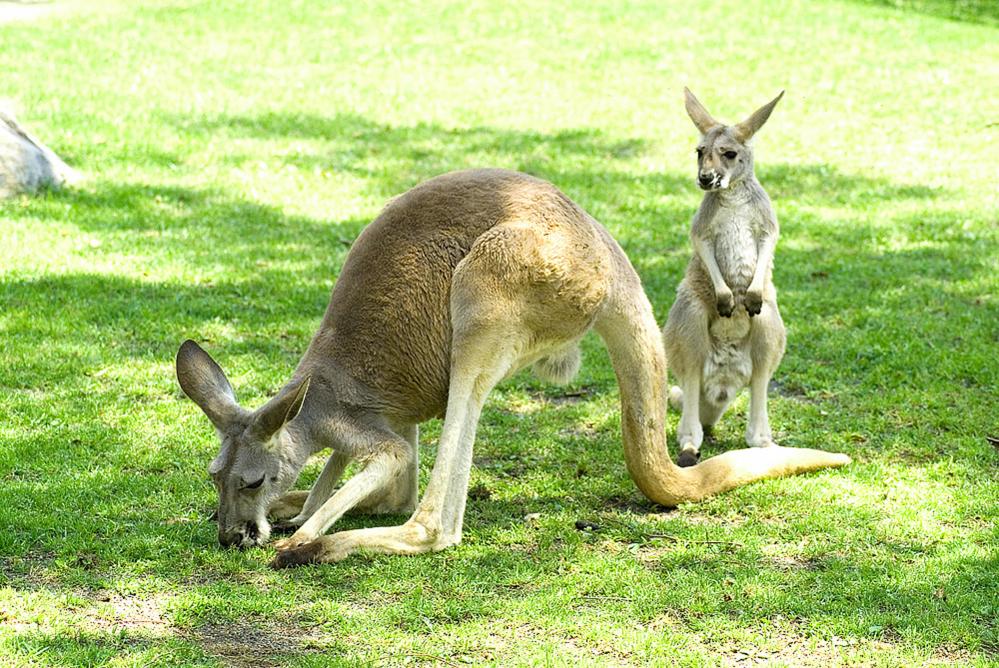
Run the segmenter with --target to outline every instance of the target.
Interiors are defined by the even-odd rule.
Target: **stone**
[[[0,198],[6,198],[22,192],[32,193],[44,188],[56,188],[78,180],[78,174],[64,162],[53,152],[23,128],[9,111],[0,109]]]

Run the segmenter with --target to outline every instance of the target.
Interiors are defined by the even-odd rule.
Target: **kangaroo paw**
[[[269,566],[274,569],[284,569],[319,562],[323,550],[323,546],[321,540],[315,540],[293,548],[278,551]]]
[[[680,451],[677,460],[677,465],[681,467],[688,467],[696,465],[700,458],[700,452],[696,451],[691,448],[685,448]]]

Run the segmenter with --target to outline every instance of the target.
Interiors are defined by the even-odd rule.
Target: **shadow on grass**
[[[19,634],[1,644],[14,657],[24,658],[26,665],[35,665],[33,660],[44,656],[44,666],[103,666],[127,663],[131,665],[158,666],[182,665],[189,666],[213,666],[217,664],[196,648],[182,641],[172,638],[155,638],[126,631],[118,631],[114,633],[101,633],[76,630],[70,633],[53,634],[40,632],[28,632]],[[276,665],[271,663],[257,665]]]
[[[344,112],[327,117],[300,113],[268,113],[255,116],[220,116],[200,119],[176,118],[170,119],[185,130],[197,135],[226,136],[264,140],[280,140],[282,144],[273,157],[301,168],[352,174],[361,179],[373,195],[383,198],[393,197],[431,176],[463,168],[498,166],[508,166],[543,177],[547,168],[564,161],[594,163],[621,162],[644,152],[648,144],[642,139],[610,139],[592,129],[571,129],[550,133],[510,130],[489,127],[447,128],[437,124],[423,123],[410,126],[394,126],[376,123],[355,114]],[[255,151],[227,153],[225,160],[237,164],[260,159],[262,153]],[[295,140],[309,140],[305,146]]]
[[[219,192],[172,186],[102,183],[91,189],[80,189],[52,192],[32,203],[32,214],[44,220],[68,223],[83,231],[101,235],[98,248],[79,251],[96,259],[115,251],[134,256],[132,271],[140,269],[145,261],[151,269],[163,264],[177,264],[198,276],[215,269],[232,279],[271,278],[276,281],[294,274],[306,279],[314,277],[321,263],[329,271],[340,264],[350,244],[367,221],[338,220],[322,221],[287,215],[273,207],[232,197]]]
[[[983,24],[992,27],[999,27],[999,5],[993,0],[850,0],[854,2],[894,9],[900,12],[918,13],[962,22]]]
[[[102,632],[76,629],[70,633],[25,632],[1,643],[13,656],[45,658],[45,665],[62,666],[110,666],[124,664],[142,666],[217,666],[219,661],[228,666],[271,668],[285,665],[304,653],[298,643],[300,634],[297,629],[269,629],[261,625],[232,624],[224,626],[205,626],[190,632],[153,635],[119,628]],[[325,646],[321,652],[331,661],[338,658]]]
[[[102,274],[60,274],[0,283],[0,294],[6,314],[6,332],[22,338],[23,353],[1,374],[8,387],[26,390],[55,389],[53,379],[61,377],[60,390],[130,358],[156,362],[170,362],[180,343],[187,337],[215,343],[220,324],[229,323],[247,332],[224,343],[228,354],[252,354],[276,361],[297,362],[301,337],[319,321],[330,291],[318,277],[289,286],[287,282],[273,279],[274,272],[263,272],[262,276],[248,281],[211,281],[201,285],[150,282]],[[45,340],[45,349],[38,350],[29,342]]]

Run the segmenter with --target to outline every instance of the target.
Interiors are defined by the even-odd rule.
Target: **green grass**
[[[33,22],[0,24],[0,89],[16,98],[24,122],[89,179],[78,189],[0,203],[0,662],[15,666],[686,665],[999,665],[998,449],[999,328],[996,157],[999,36],[991,3],[877,2],[551,3],[539,6],[469,3],[177,2],[59,3]],[[319,321],[350,242],[390,196],[442,171],[484,165],[521,169],[551,180],[605,224],[631,256],[662,321],[689,254],[686,228],[700,196],[693,183],[695,133],[681,106],[685,83],[722,119],[735,121],[785,87],[788,93],[757,140],[758,175],[774,200],[783,230],[774,272],[790,342],[771,397],[771,420],[782,443],[848,452],[857,463],[844,470],[753,485],[702,503],[669,510],[645,502],[624,472],[616,384],[599,340],[585,340],[585,368],[568,393],[522,374],[493,393],[481,422],[463,545],[420,558],[354,557],[339,565],[280,572],[267,570],[271,550],[222,551],[208,517],[215,500],[205,469],[218,444],[208,422],[175,384],[172,356],[187,336],[203,341],[226,369],[244,405],[257,406],[285,381]],[[723,421],[710,453],[741,445],[745,397]],[[439,424],[429,424],[421,441],[424,479],[432,463]],[[349,518],[340,527],[399,522],[397,518]],[[597,531],[576,531],[576,519],[597,523]]]

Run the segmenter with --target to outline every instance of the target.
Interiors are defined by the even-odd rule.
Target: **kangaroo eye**
[[[244,489],[256,489],[260,487],[264,481],[264,477],[261,478],[251,483],[245,485]]]
[[[725,158],[731,160],[736,158],[738,154],[734,151],[728,151],[723,154]]]

